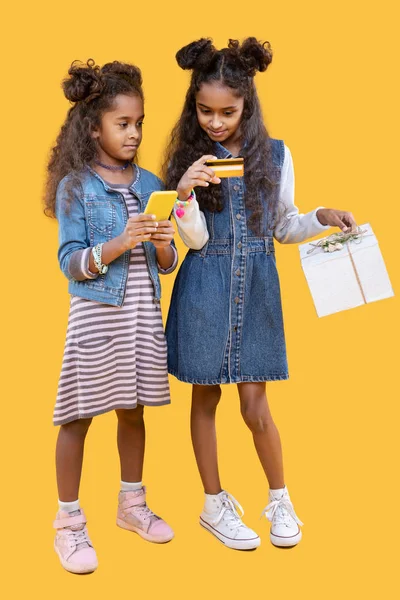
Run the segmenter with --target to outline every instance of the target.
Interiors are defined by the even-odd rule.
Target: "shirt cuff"
[[[183,223],[191,221],[194,213],[197,202],[195,191],[193,189],[193,195],[192,199],[187,206],[184,206],[184,214],[181,218],[176,216],[176,210],[178,209],[178,205],[176,202],[173,209],[173,214],[176,220]]]
[[[169,246],[171,247],[174,253],[174,257],[172,265],[166,269],[163,269],[157,262],[158,266],[158,272],[161,274],[168,274],[174,271],[176,268],[178,261],[178,254],[176,249],[173,245]]]
[[[87,279],[96,279],[100,273],[95,273],[91,272],[89,267],[90,263],[90,256],[92,249],[91,247],[86,247],[88,248],[81,249],[74,252],[71,256],[69,264],[69,272],[72,277],[78,281],[81,281]]]
[[[313,225],[321,231],[321,232],[326,230],[330,228],[332,226],[328,225],[322,225],[318,219],[317,215],[317,211],[324,208],[326,208],[322,206],[318,206],[312,213],[312,221]]]
[[[84,252],[83,257],[83,265],[84,269],[83,271],[88,279],[94,279],[98,277],[99,273],[100,272],[92,273],[90,269],[90,256],[92,251],[92,247],[88,247]]]

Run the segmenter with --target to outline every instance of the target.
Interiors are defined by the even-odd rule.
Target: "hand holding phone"
[[[122,248],[125,250],[132,249],[139,243],[150,240],[152,234],[156,233],[158,225],[153,215],[138,214],[129,218],[126,225],[123,233],[121,234],[120,239],[122,243]]]
[[[172,222],[169,220],[159,221],[156,232],[152,234],[149,240],[157,248],[163,248],[169,246],[174,236],[175,232]]]

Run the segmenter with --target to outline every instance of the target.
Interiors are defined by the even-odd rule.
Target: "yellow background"
[[[2,502],[0,541],[3,554],[1,587],[7,598],[51,597],[55,599],[128,597],[223,598],[263,597],[278,598],[394,598],[398,567],[399,518],[398,513],[398,298],[394,298],[318,320],[300,265],[297,246],[277,247],[291,380],[268,385],[270,403],[283,440],[287,483],[298,514],[305,524],[303,542],[291,551],[280,551],[269,544],[268,522],[258,520],[269,491],[249,435],[239,415],[236,388],[226,386],[218,415],[219,449],[223,484],[246,508],[245,522],[262,535],[262,546],[249,554],[226,549],[197,524],[204,497],[192,453],[188,426],[190,387],[171,378],[173,405],[147,411],[148,438],[144,480],[148,487],[150,505],[173,525],[177,537],[167,546],[152,545],[114,526],[119,474],[116,444],[116,419],[112,413],[96,418],[88,437],[80,495],[101,565],[95,574],[84,577],[70,575],[61,568],[52,547],[57,495],[53,462],[57,430],[52,425],[52,412],[62,355],[68,312],[67,283],[56,264],[57,225],[42,215],[40,202],[48,153],[68,109],[59,84],[72,60],[93,57],[99,64],[116,59],[134,62],[143,70],[146,99],[146,122],[140,159],[143,166],[157,172],[166,138],[181,108],[189,76],[177,67],[173,56],[181,46],[204,35],[213,37],[218,48],[232,38],[254,35],[270,41],[276,54],[270,70],[256,79],[271,135],[284,139],[294,155],[298,204],[304,213],[318,205],[352,210],[359,223],[370,222],[379,240],[394,289],[399,291],[397,263],[399,251],[398,178],[398,21],[394,2],[335,1],[231,2],[72,2],[9,3],[2,31],[2,240],[4,244],[1,261],[3,334],[2,439]],[[173,276],[163,279],[163,310],[166,317]]]

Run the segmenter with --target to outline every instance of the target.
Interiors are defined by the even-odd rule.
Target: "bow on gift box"
[[[357,227],[356,231],[347,233],[339,232],[331,235],[318,241],[316,244],[310,243],[313,247],[307,251],[307,255],[313,253],[317,248],[321,248],[325,252],[331,252],[338,251],[343,249],[345,243],[352,241],[356,243],[361,243],[363,235],[367,232],[367,230],[363,230],[359,227]]]
[[[361,243],[363,236],[368,230],[362,230],[359,226],[355,231],[347,233],[341,232],[335,233],[327,237],[320,240],[315,244],[309,243],[313,247],[307,251],[307,255],[313,253],[317,248],[321,248],[325,252],[331,252],[343,250],[345,244],[353,241],[357,244]],[[350,259],[358,285],[364,302],[365,303],[367,302],[364,291],[350,248],[350,244],[348,244],[348,255]]]

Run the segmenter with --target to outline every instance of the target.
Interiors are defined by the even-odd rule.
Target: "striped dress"
[[[67,333],[57,397],[53,419],[54,425],[61,425],[82,418],[89,418],[116,409],[132,409],[139,405],[164,405],[170,403],[167,363],[167,351],[160,305],[153,302],[153,287],[149,274],[143,247],[140,242],[131,252],[125,300],[121,308],[71,295]],[[139,212],[137,200],[125,185],[107,184],[123,193],[131,217]]]

